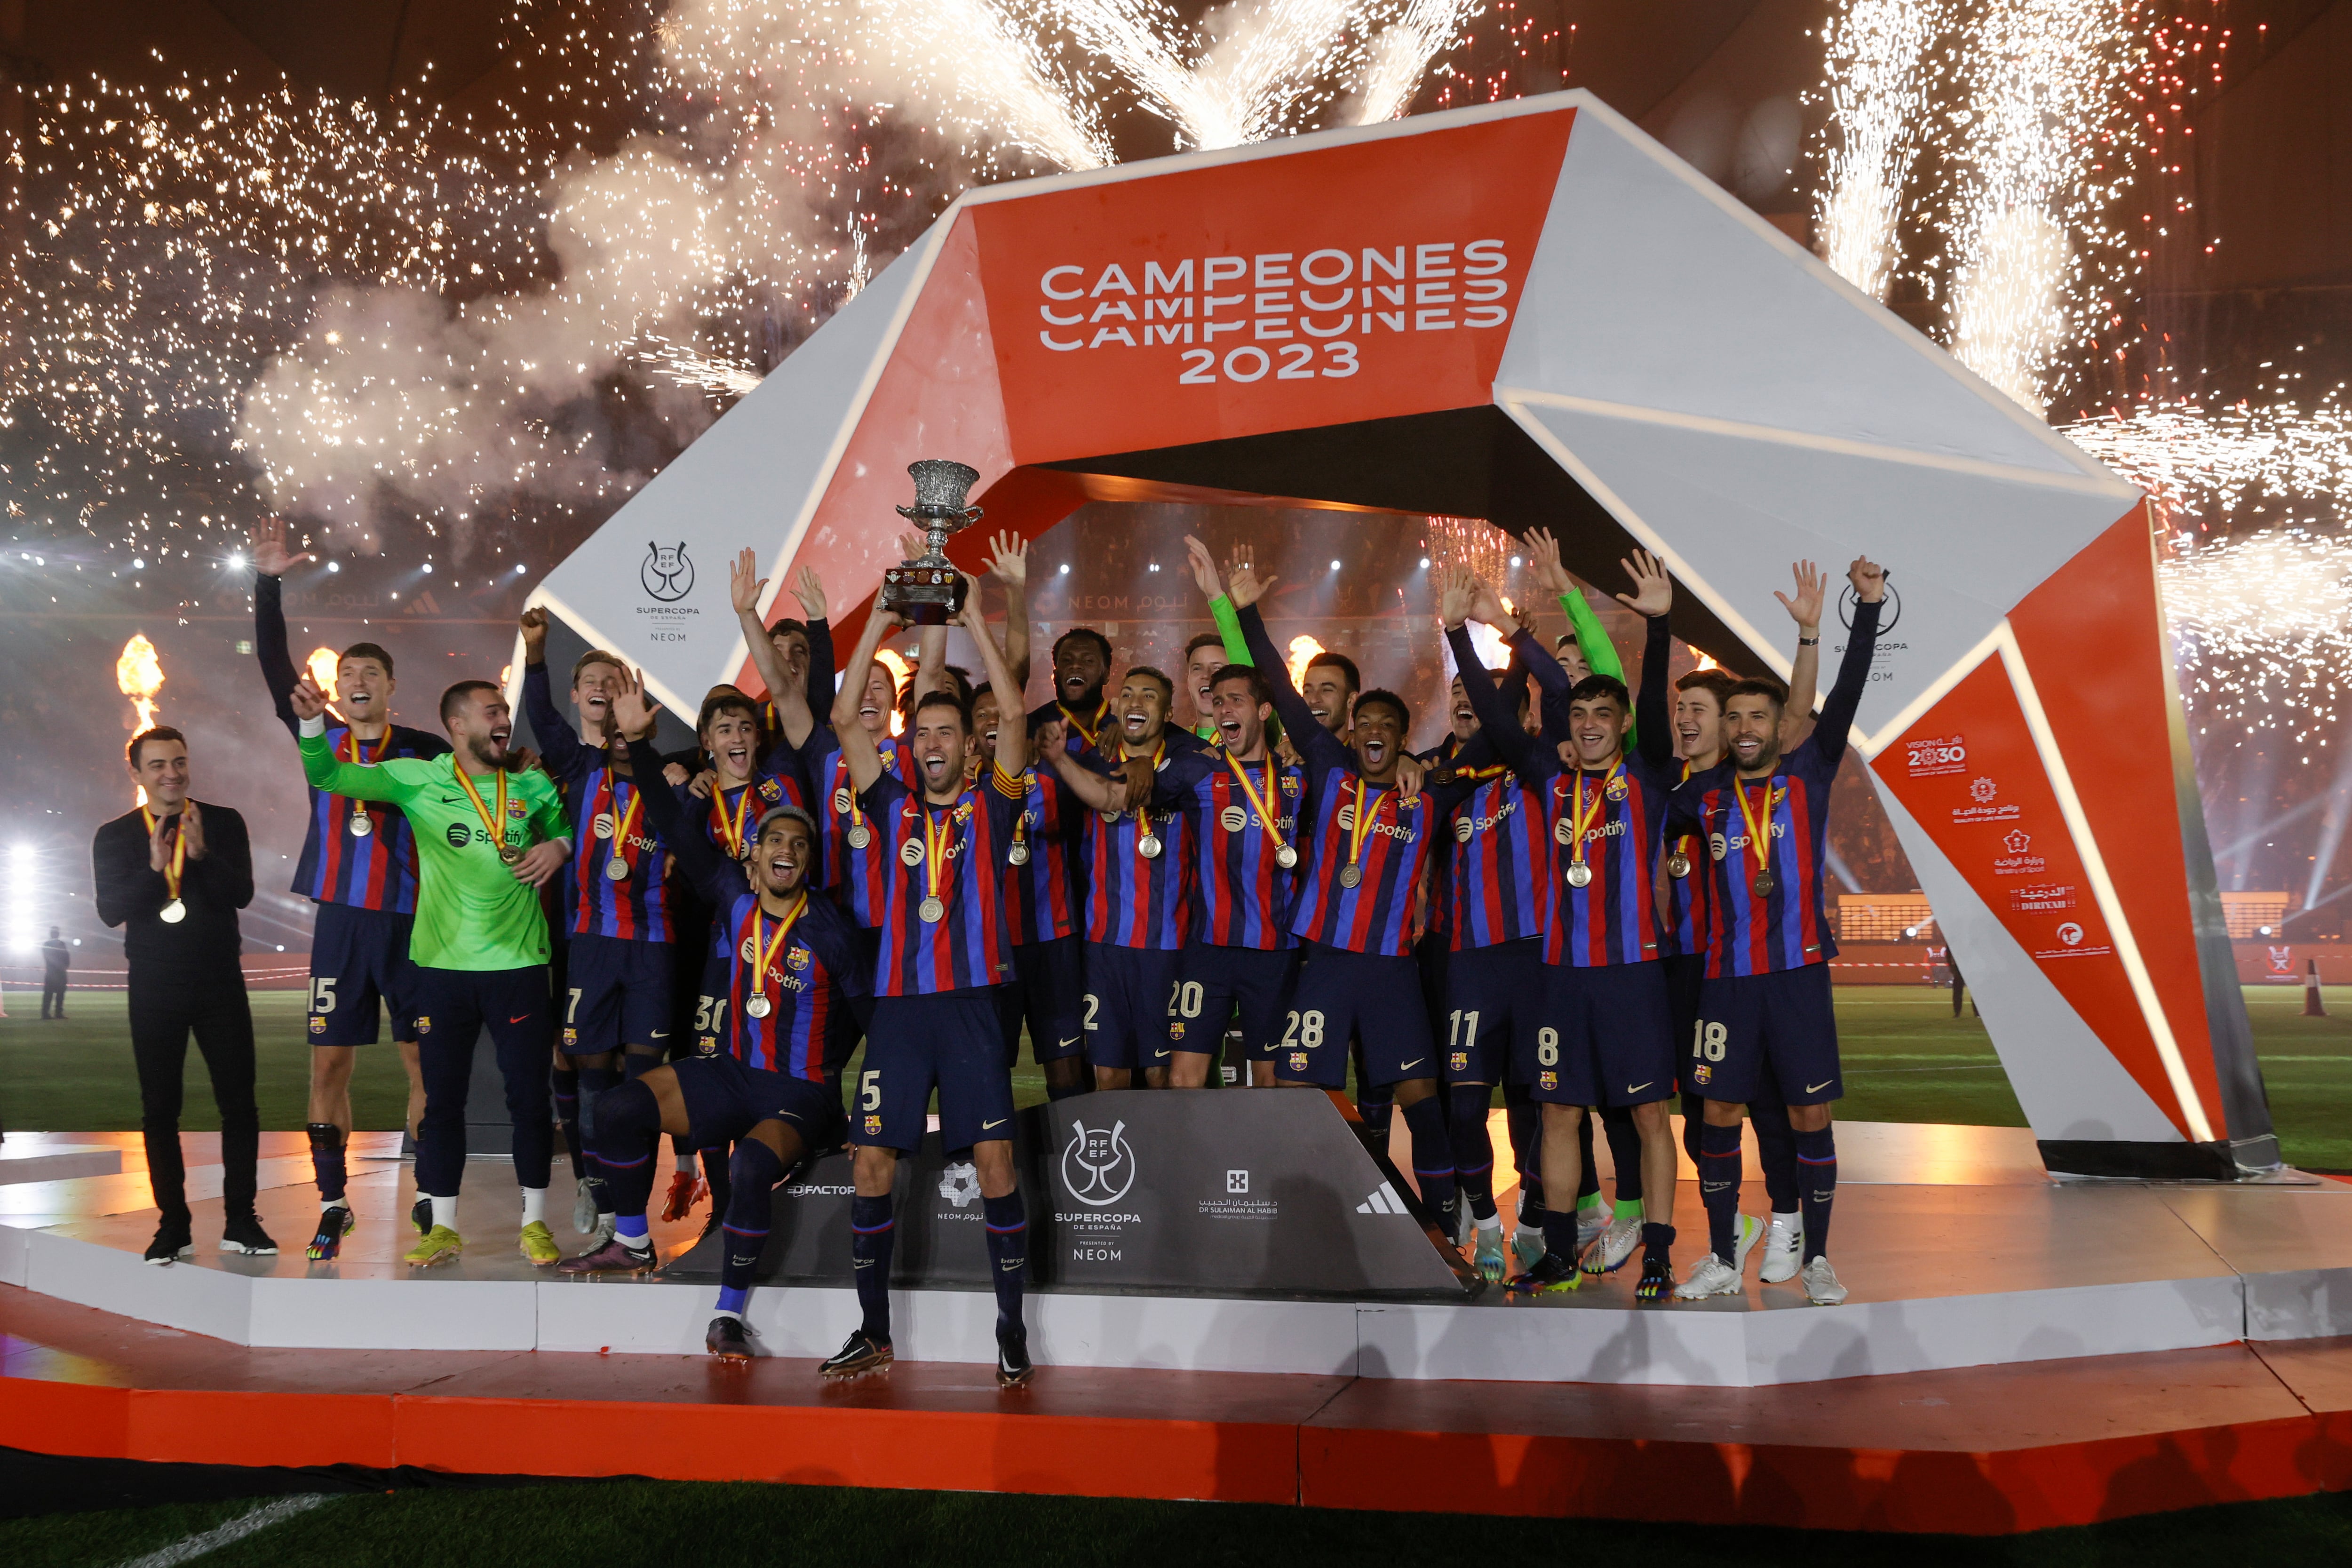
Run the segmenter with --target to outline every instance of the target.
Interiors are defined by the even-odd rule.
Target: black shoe
[[[194,1252],[190,1224],[185,1220],[166,1220],[160,1224],[154,1237],[143,1254],[143,1262],[167,1266],[175,1262],[193,1258]]]
[[[1564,1258],[1559,1252],[1549,1251],[1529,1268],[1507,1281],[1507,1292],[1513,1294],[1530,1294],[1558,1291],[1571,1291],[1580,1288],[1583,1277],[1575,1260]]]
[[[1645,1251],[1643,1272],[1634,1292],[1637,1302],[1651,1303],[1670,1299],[1675,1286],[1670,1253],[1663,1248],[1653,1248]]]
[[[432,1214],[430,1197],[420,1194],[413,1203],[409,1215],[411,1222],[420,1237],[429,1234],[432,1227]]]
[[[308,1258],[314,1261],[332,1260],[338,1256],[341,1241],[355,1228],[355,1216],[348,1205],[338,1203],[323,1208],[317,1231],[306,1249]]]
[[[895,1360],[893,1348],[889,1340],[874,1338],[862,1329],[851,1335],[841,1349],[820,1365],[820,1375],[826,1378],[846,1378],[886,1368]]]
[[[741,1320],[732,1315],[721,1314],[712,1320],[706,1333],[706,1350],[715,1357],[731,1361],[750,1361],[754,1354],[750,1343],[746,1329]]]
[[[255,1215],[247,1214],[229,1220],[226,1225],[220,1248],[225,1253],[273,1256],[278,1252],[278,1245],[263,1229]]]
[[[997,1331],[999,1352],[997,1366],[997,1380],[1002,1386],[1014,1386],[1026,1383],[1033,1373],[1034,1366],[1027,1348],[1025,1326],[1000,1326]]]

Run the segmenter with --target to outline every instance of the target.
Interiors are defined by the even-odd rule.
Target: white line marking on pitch
[[[304,1494],[279,1499],[252,1510],[212,1530],[188,1536],[158,1551],[123,1564],[121,1568],[174,1568],[333,1500],[334,1494]]]

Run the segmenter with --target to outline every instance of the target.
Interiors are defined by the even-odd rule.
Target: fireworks
[[[1854,0],[1833,16],[1824,31],[1826,98],[1831,109],[1823,184],[1817,194],[1815,214],[1825,262],[1872,298],[1885,299],[1897,257],[1897,229],[1904,197],[1935,95],[1940,62],[1930,51],[1951,17],[1948,0]]]
[[[2062,426],[2068,438],[2147,490],[2168,523],[2223,519],[2257,500],[2292,501],[2352,495],[2352,415],[2332,392],[2311,412],[2284,402],[2260,407],[2246,404],[2210,410],[2190,403],[2161,404]]]
[[[2352,666],[2352,542],[2294,527],[2266,531],[2174,556],[2160,564],[2160,580],[2187,699],[2202,733],[2217,724],[2280,728],[2303,743],[2323,739],[2339,721],[2341,672]]]

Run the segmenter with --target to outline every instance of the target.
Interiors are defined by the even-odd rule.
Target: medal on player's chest
[[[355,801],[348,820],[348,830],[352,837],[365,838],[373,833],[373,822],[362,805]]]
[[[1748,847],[1757,864],[1750,885],[1754,898],[1769,899],[1779,885],[1770,866],[1772,812],[1779,793],[1769,776],[1763,781],[1764,792],[1760,816],[1751,808],[1747,782],[1734,776],[1733,788],[1747,832]]]
[[[173,898],[165,904],[159,912],[159,918],[166,923],[179,923],[185,919],[187,911],[184,902],[177,898]]]
[[[917,906],[917,914],[924,924],[938,924],[945,919],[946,906],[941,891],[956,824],[957,808],[951,805],[936,818],[928,804],[919,807],[922,841],[908,840],[901,852],[901,858],[910,868],[921,866],[925,875],[926,895]]]
[[[348,821],[348,830],[352,837],[365,838],[373,834],[374,826],[363,802],[353,798]],[[383,756],[389,743],[390,734],[389,730],[378,745],[376,760],[368,758],[356,734],[349,735],[352,755],[351,760],[360,765],[372,765]]]
[[[1686,854],[1678,849],[1666,857],[1665,867],[1669,876],[1676,879],[1687,879],[1691,869],[1691,862]]]
[[[185,919],[188,911],[181,895],[186,854],[186,844],[184,822],[173,833],[173,847],[164,872],[167,888],[167,900],[158,912],[158,918],[165,923],[177,924]],[[152,840],[161,820],[152,815],[143,802],[140,808]]]
[[[1136,843],[1137,852],[1145,859],[1157,859],[1164,851],[1164,842],[1152,830],[1152,826],[1148,818],[1139,818],[1139,834]]]
[[[1586,858],[1585,848],[1608,801],[1622,799],[1626,792],[1622,778],[1622,760],[1621,756],[1599,786],[1592,790],[1590,808],[1586,802],[1586,780],[1580,767],[1575,776],[1571,818],[1559,825],[1572,857],[1562,876],[1569,886],[1580,889],[1591,884],[1594,873]]]
[[[777,922],[772,938],[767,935],[764,906],[755,908],[751,931],[740,949],[741,956],[751,968],[750,983],[751,994],[744,1001],[743,1013],[755,1020],[769,1017],[774,1006],[768,994],[769,975],[778,953],[784,948],[792,931],[806,909],[807,894],[799,894],[790,913]]]
[[[862,851],[869,847],[872,842],[872,832],[862,820],[852,823],[845,835],[845,841],[851,849]]]
[[[1335,823],[1349,833],[1349,858],[1339,868],[1338,880],[1343,889],[1355,889],[1363,880],[1362,858],[1364,846],[1371,829],[1373,816],[1380,808],[1380,801],[1368,801],[1366,783],[1360,774],[1353,774],[1354,800],[1350,805],[1343,805],[1335,816]]]
[[[642,793],[633,790],[625,811],[616,814],[618,787],[610,770],[604,775],[603,790],[607,809],[595,815],[591,826],[594,838],[612,842],[612,853],[603,865],[604,875],[614,883],[626,882],[632,875],[632,865],[626,858],[627,844],[642,806]],[[740,816],[730,836],[740,858],[748,857],[749,845],[742,840]]]
[[[1273,802],[1278,798],[1276,767],[1271,755],[1266,759],[1265,788],[1262,795],[1244,766],[1226,751],[1223,758],[1248,800],[1267,838],[1275,845],[1274,856],[1276,865],[1286,870],[1296,868],[1299,858],[1296,847],[1283,837]],[[1237,832],[1246,827],[1248,818],[1244,816],[1239,828],[1228,825],[1227,831]]]
[[[506,826],[509,816],[509,775],[503,768],[496,772],[495,808],[485,803],[479,791],[454,754],[452,760],[453,777],[467,798],[485,826],[501,861],[510,866],[517,864],[524,858],[525,851],[506,842]]]

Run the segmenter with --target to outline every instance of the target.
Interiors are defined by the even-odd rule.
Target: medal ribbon
[[[862,825],[864,821],[856,790],[850,784],[845,758],[836,753],[835,782],[835,790],[836,794],[847,787],[850,800],[849,816],[850,827],[855,828]],[[895,750],[891,760],[884,764],[887,772],[895,768]],[[739,822],[736,830],[739,840],[743,826]]]
[[[730,820],[723,785],[715,787],[712,817],[722,846],[736,859],[744,859],[744,843],[752,784],[748,781]]]
[[[1154,836],[1150,817],[1149,797],[1145,805],[1134,813],[1138,826],[1137,842],[1139,846],[1143,838]],[[1151,772],[1156,774],[1165,752],[1164,739],[1155,745],[1150,764]],[[1123,788],[1126,779],[1124,763],[1127,759],[1122,752],[1120,771],[1117,775]]]
[[[1770,818],[1772,781],[1769,775],[1764,779],[1765,799],[1761,827],[1759,818],[1750,812],[1745,782],[1735,774],[1733,780],[1735,793],[1748,836],[1750,848],[1759,870],[1769,870],[1771,855],[1769,829]]]
[[[173,834],[173,851],[165,872],[169,901],[180,900],[186,850],[184,828],[184,824]],[[151,839],[160,820],[142,804],[141,808]]]
[[[922,823],[926,847],[925,861],[927,893],[930,899],[940,901],[940,890],[947,847],[955,832],[955,805],[947,805],[936,834],[930,805],[924,802]]]
[[[1692,840],[1693,836],[1686,834],[1675,838],[1670,852],[1687,856],[1688,847]],[[1691,763],[1685,759],[1682,762],[1680,782],[1687,782],[1691,774]]]
[[[1275,813],[1268,803],[1276,794],[1276,763],[1270,753],[1265,763],[1266,773],[1265,795],[1261,795],[1247,773],[1244,766],[1228,751],[1223,753],[1228,767],[1234,775],[1263,826],[1265,834],[1277,853],[1285,845]]]
[[[1091,728],[1075,712],[1065,704],[1062,709],[1066,722],[1082,735],[1089,749],[1098,749],[1097,734],[1105,715],[1098,707],[1097,713],[1097,724]]]
[[[629,861],[628,847],[630,835],[639,817],[643,804],[642,789],[633,789],[625,814],[613,810],[617,805],[617,775],[608,765],[604,777],[602,793],[605,814],[614,816],[615,828],[611,857]]]
[[[758,956],[752,980],[756,994],[765,995],[768,990],[770,967],[789,939],[789,935],[806,909],[807,895],[804,890],[797,896],[790,912],[780,920],[772,940],[764,940],[764,906],[755,902],[751,938],[754,952]]]
[[[503,860],[507,846],[504,827],[509,802],[508,775],[502,768],[497,772],[496,814],[485,804],[480,792],[453,754],[453,774],[490,834],[494,849],[499,852]]]
[[[357,765],[373,765],[382,759],[388,750],[392,731],[388,727],[377,743],[376,756],[372,759],[365,755],[364,744],[354,731],[347,730],[346,738],[351,754],[345,759]],[[344,797],[350,800],[352,816],[363,818],[367,816],[366,803],[356,797]]]
[[[1574,837],[1571,845],[1571,864],[1581,865],[1586,861],[1585,847],[1587,831],[1597,821],[1605,805],[1607,786],[1622,772],[1623,763],[1621,755],[1594,793],[1592,810],[1588,814],[1584,803],[1584,772],[1580,767],[1576,774],[1573,816]]]
[[[1364,843],[1370,832],[1371,814],[1366,808],[1366,784],[1361,773],[1352,774],[1355,785],[1356,802],[1350,837],[1349,865],[1360,865]],[[1379,809],[1376,802],[1372,809]]]

